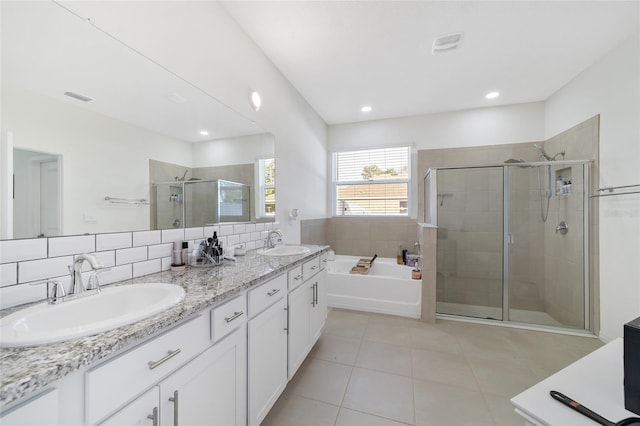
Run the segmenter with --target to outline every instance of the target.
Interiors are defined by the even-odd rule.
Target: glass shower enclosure
[[[159,182],[153,183],[152,214],[152,229],[159,229],[191,227],[203,226],[225,222],[245,222],[251,220],[250,205],[250,191],[249,186],[245,184],[217,179],[219,180],[198,180]]]
[[[590,161],[552,161],[531,163],[511,163],[482,167],[437,168],[428,171],[425,177],[425,220],[438,226],[436,272],[436,313],[577,330],[588,330],[590,326],[589,237],[588,194],[590,171]]]

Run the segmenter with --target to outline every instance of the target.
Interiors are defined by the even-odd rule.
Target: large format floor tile
[[[453,426],[460,425],[523,425],[523,419],[516,415],[509,400],[518,393],[601,346],[601,342],[595,338],[571,336],[458,321],[440,320],[435,324],[426,324],[414,319],[333,309],[329,314],[322,336],[265,420],[264,425],[388,426],[411,425]]]

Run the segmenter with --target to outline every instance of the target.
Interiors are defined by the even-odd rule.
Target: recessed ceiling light
[[[372,107],[368,105],[364,106],[361,109],[362,112],[370,112],[372,111]]]
[[[209,134],[210,133],[206,130],[202,130],[199,133],[201,134],[199,135],[208,136]]]
[[[261,105],[261,98],[260,94],[256,91],[252,91],[250,95],[250,104],[253,110],[257,112],[260,109]]]
[[[500,93],[496,91],[494,91],[486,94],[485,97],[487,99],[493,99],[499,97]]]

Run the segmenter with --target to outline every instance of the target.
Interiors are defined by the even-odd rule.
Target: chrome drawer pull
[[[318,268],[319,267],[315,265],[311,267],[311,270],[314,270]]]
[[[149,369],[152,370],[159,366],[170,359],[181,353],[181,349],[179,348],[174,351],[168,351],[167,355],[157,361],[149,361],[148,364]]]
[[[272,296],[276,294],[280,291],[280,289],[276,289],[278,288],[274,289],[270,292],[267,293],[268,296]]]
[[[158,407],[154,407],[153,410],[152,414],[148,415],[147,418],[151,420],[152,420],[152,425],[154,426],[158,426]]]
[[[224,318],[227,323],[228,323],[234,320],[243,315],[244,312],[242,311],[237,311],[239,312],[234,312],[234,314],[232,316]]]
[[[179,418],[178,413],[178,390],[174,390],[174,396],[168,399],[169,401],[174,403],[174,426],[178,426],[178,422]]]
[[[304,275],[300,274],[296,276],[295,275],[294,280],[298,280],[302,279],[302,276]]]

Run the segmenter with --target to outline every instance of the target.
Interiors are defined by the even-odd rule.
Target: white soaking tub
[[[384,258],[376,258],[369,273],[365,275],[348,273],[363,256],[354,256],[336,255],[335,260],[327,262],[327,302],[330,307],[340,308],[418,318],[421,316],[421,280],[415,280],[411,278],[412,268],[405,265],[398,265],[396,259]]]

